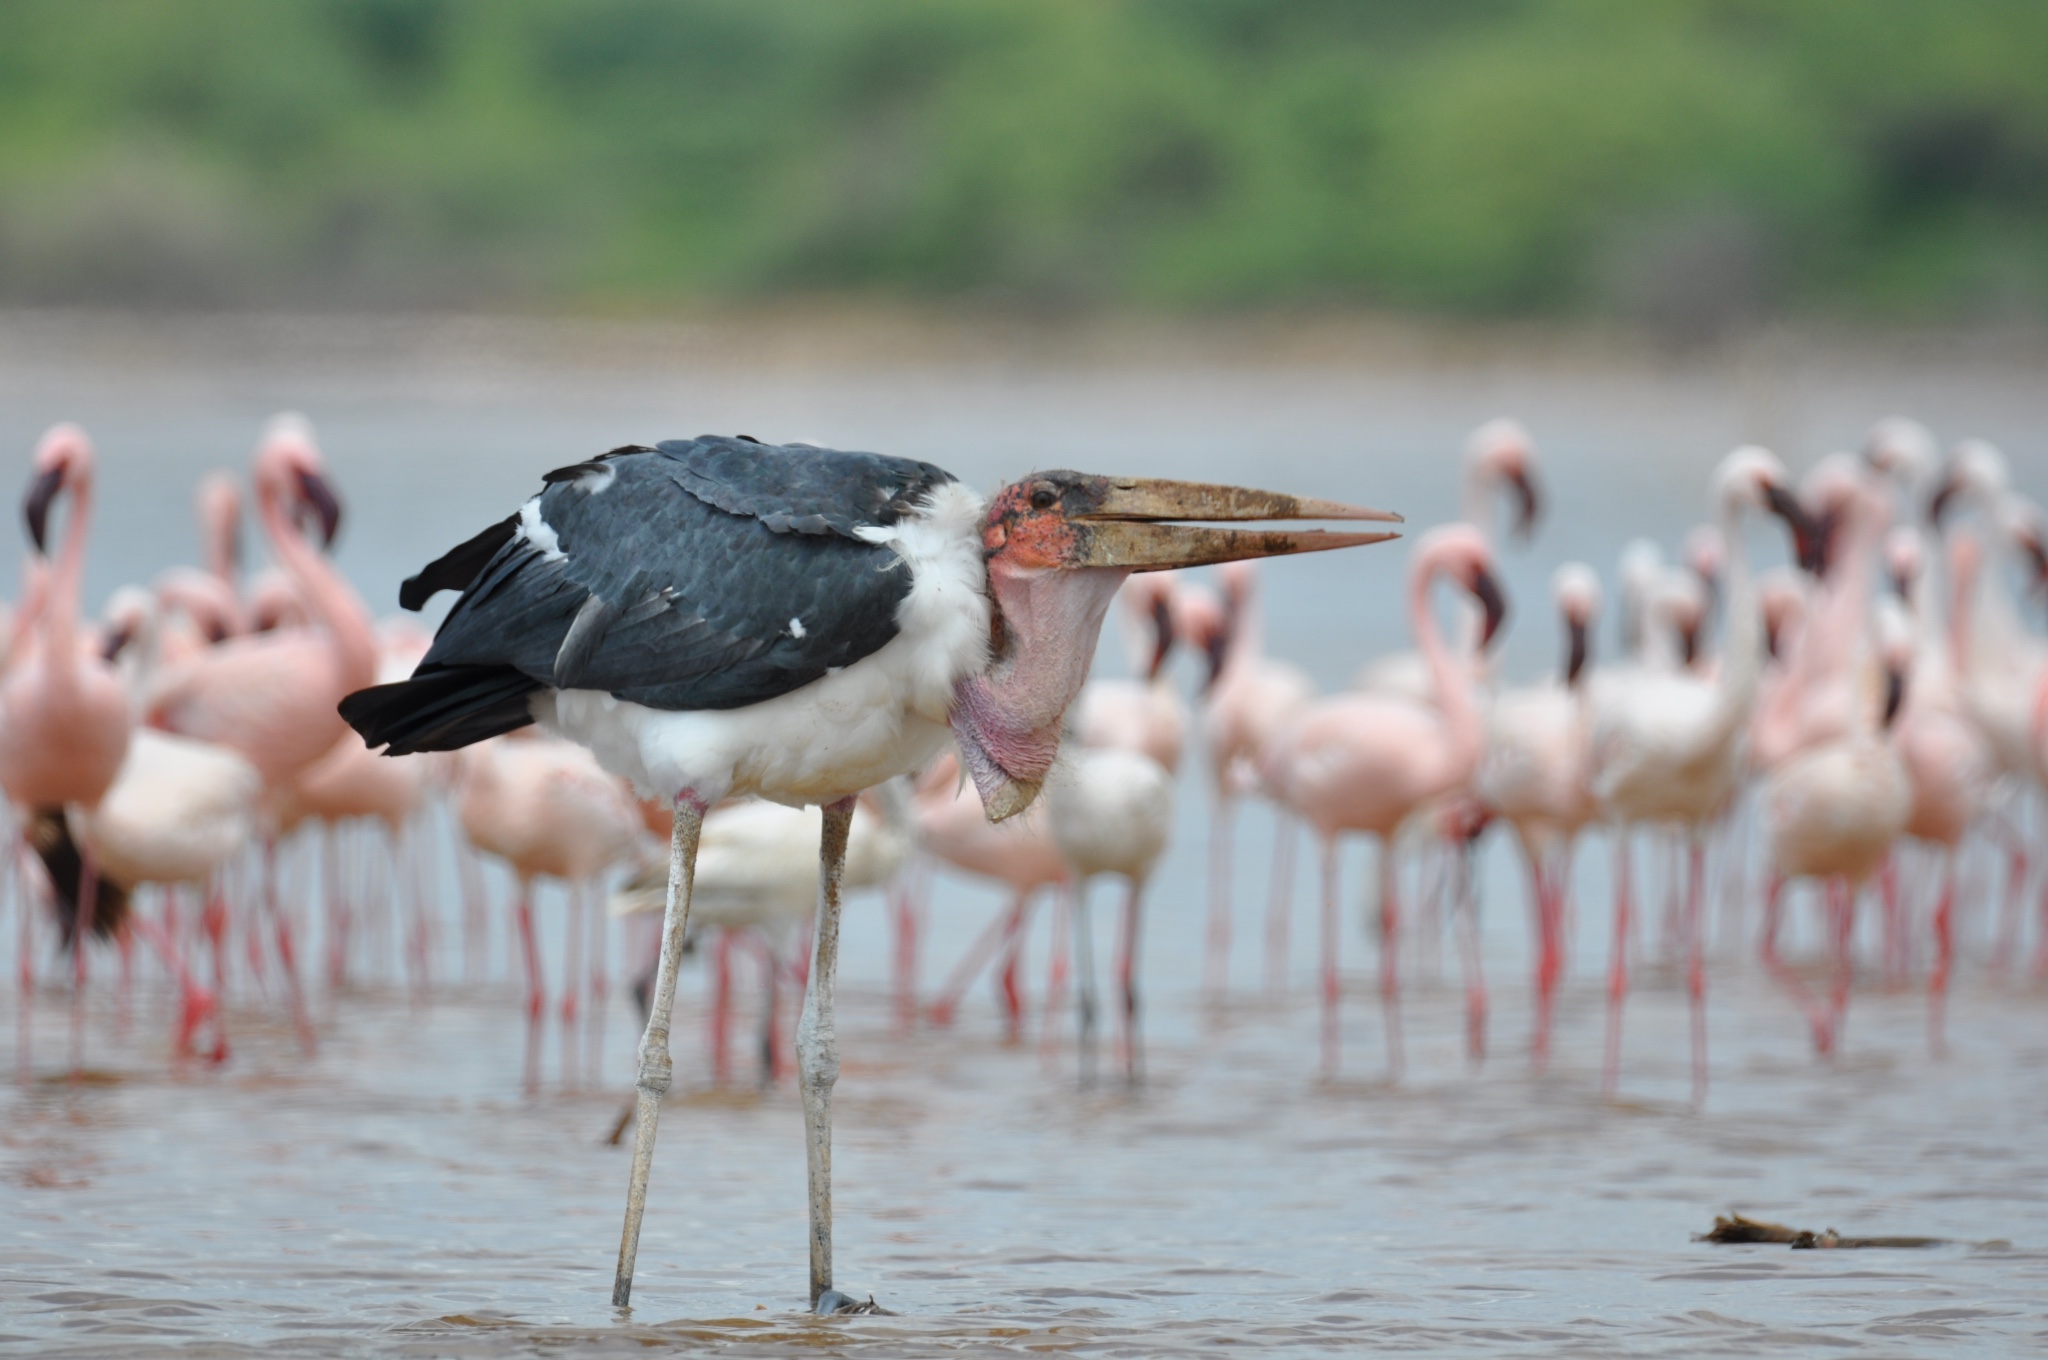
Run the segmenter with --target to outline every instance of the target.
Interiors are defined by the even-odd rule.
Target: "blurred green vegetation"
[[[713,300],[835,296],[1153,308],[1352,306],[1483,315],[1622,316],[1707,331],[1763,312],[1942,321],[2041,315],[2048,302],[2048,5],[2038,0],[447,0],[0,0],[0,300],[35,303],[656,308]]]

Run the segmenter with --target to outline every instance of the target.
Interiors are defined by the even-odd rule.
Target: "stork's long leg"
[[[800,1086],[804,1108],[809,1196],[810,1261],[810,1299],[814,1310],[832,1288],[831,1095],[839,1074],[835,1006],[836,973],[845,854],[856,799],[850,796],[824,806],[820,861],[820,900],[807,990],[797,1036]]]
[[[670,1025],[684,936],[687,928],[696,856],[706,804],[687,790],[675,798],[667,896],[663,920],[660,961],[646,1028],[640,1045],[637,1090],[637,1126],[628,1195],[612,1300],[614,1307],[628,1306],[657,1129],[660,1103],[671,1084]]]

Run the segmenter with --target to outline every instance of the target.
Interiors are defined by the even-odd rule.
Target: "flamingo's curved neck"
[[[353,590],[324,556],[310,546],[296,522],[286,512],[274,478],[262,478],[258,487],[258,508],[272,551],[294,582],[315,620],[326,627],[339,665],[340,677],[351,690],[374,683],[377,667],[375,639],[367,611]]]
[[[1977,639],[1975,612],[1972,607],[1982,566],[1982,547],[1972,535],[1964,531],[1954,536],[1949,548],[1949,648],[1954,675],[1959,679],[1970,679],[1975,668],[1974,644]]]
[[[1443,574],[1441,568],[1432,567],[1413,573],[1409,583],[1409,610],[1418,648],[1430,676],[1432,693],[1438,710],[1442,713],[1454,766],[1464,770],[1477,762],[1482,742],[1481,722],[1471,691],[1471,671],[1478,658],[1454,659],[1446,646],[1430,603],[1430,590],[1435,579]]]
[[[86,542],[90,526],[95,473],[89,456],[81,452],[67,465],[64,482],[72,503],[65,523],[63,539],[45,584],[39,619],[45,666],[70,674],[80,667],[76,638],[78,603],[81,590]]]
[[[1761,675],[1763,652],[1762,625],[1743,531],[1745,515],[1741,503],[1725,497],[1717,509],[1717,523],[1725,544],[1725,638],[1722,661],[1715,683],[1717,717],[1721,726],[1730,731],[1746,720],[1754,701]]]

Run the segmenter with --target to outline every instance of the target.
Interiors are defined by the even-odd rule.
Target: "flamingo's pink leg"
[[[582,987],[584,916],[587,906],[582,882],[572,882],[567,885],[567,908],[565,914],[565,961],[562,996],[559,1007],[560,1053],[564,1087],[572,1089],[580,1085],[577,1060],[578,1032]]]
[[[779,1038],[780,978],[782,966],[771,941],[758,937],[755,942],[761,960],[764,990],[761,1041],[762,1083],[767,1086],[779,1083],[785,1073],[785,1057]]]
[[[1134,1085],[1140,1081],[1142,1066],[1138,1026],[1140,1001],[1137,980],[1137,963],[1140,941],[1142,898],[1142,884],[1135,880],[1130,883],[1124,907],[1117,965],[1122,1003],[1122,1021],[1120,1033],[1120,1054],[1128,1082]]]
[[[350,932],[349,909],[341,890],[340,840],[339,827],[323,821],[317,831],[327,930],[327,979],[330,990],[339,990],[345,985]]]
[[[1488,997],[1480,951],[1478,904],[1471,861],[1471,842],[1461,844],[1446,842],[1445,851],[1452,859],[1454,893],[1451,902],[1466,996],[1466,1031],[1468,1060],[1476,1066],[1483,1064],[1486,1056]]]
[[[1005,1020],[1005,1043],[1021,1044],[1024,1024],[1024,1005],[1020,979],[1024,933],[1030,906],[1030,893],[1020,891],[1014,898],[1007,914],[1000,952],[1002,961],[998,974],[998,989]]]
[[[1401,1026],[1399,979],[1400,908],[1397,896],[1397,875],[1393,839],[1390,835],[1380,838],[1378,861],[1380,942],[1380,988],[1386,1034],[1390,1077],[1399,1080],[1405,1068]]]
[[[1556,971],[1556,948],[1550,876],[1539,845],[1525,841],[1524,847],[1530,899],[1533,907],[1537,952],[1535,975],[1533,1031],[1531,1043],[1531,1062],[1533,1070],[1540,1072],[1546,1068],[1549,1055],[1553,993]]]
[[[264,849],[265,895],[295,1028],[303,1051],[309,1054],[316,1048],[314,1034],[296,969],[296,953],[292,928],[278,895],[275,839],[266,839]]]
[[[527,978],[527,1028],[523,1085],[530,1094],[538,1089],[539,1055],[542,1022],[545,1009],[544,986],[533,919],[532,880],[528,875],[519,877],[515,907],[516,922]]]
[[[475,982],[488,965],[488,908],[479,854],[457,825],[455,840],[455,856],[463,922],[463,963],[465,980]]]
[[[602,894],[595,894],[590,914],[589,969],[587,1028],[586,1079],[594,1085],[602,1082],[602,1063],[609,994],[609,944],[610,924]]]
[[[730,1029],[733,932],[725,928],[718,928],[712,948],[712,986],[709,1034],[713,1081],[716,1086],[725,1087],[730,1079],[729,1036]]]
[[[1686,972],[1690,1017],[1693,1103],[1697,1107],[1705,1102],[1709,1079],[1705,952],[1706,942],[1704,841],[1696,830],[1687,837],[1687,882],[1682,923],[1685,936]]]
[[[1778,950],[1777,937],[1782,922],[1785,879],[1774,873],[1768,890],[1759,953],[1766,970],[1778,981],[1808,1018],[1817,1052],[1828,1052],[1829,1017],[1825,1007],[1811,992],[1795,970],[1783,960]]]
[[[1055,888],[1054,921],[1050,943],[1047,987],[1043,1010],[1040,1044],[1041,1056],[1048,1060],[1057,1055],[1070,972],[1071,888],[1064,884]]]
[[[1831,989],[1826,1052],[1831,1055],[1838,1050],[1850,997],[1854,968],[1853,941],[1857,893],[1854,886],[1846,880],[1838,878],[1830,881],[1829,890],[1834,972]]]
[[[1277,994],[1285,990],[1289,966],[1289,936],[1293,899],[1293,884],[1297,839],[1294,825],[1284,810],[1276,806],[1274,853],[1265,932],[1265,970],[1267,991]]]
[[[1611,1099],[1617,1091],[1620,1065],[1623,1014],[1628,988],[1628,951],[1631,932],[1633,860],[1627,826],[1621,825],[1614,829],[1614,886],[1613,934],[1608,977],[1606,1037],[1603,1064],[1603,1094]]]
[[[955,967],[929,1011],[930,1024],[943,1027],[951,1023],[964,993],[1007,935],[1011,924],[1011,911],[1007,909],[995,916]]]
[[[75,904],[72,938],[74,974],[74,989],[71,1001],[70,1059],[72,1080],[76,1080],[83,1067],[85,1036],[85,1003],[88,972],[87,960],[89,944],[94,932],[98,885],[97,869],[90,851],[80,846],[80,873]]]
[[[917,1019],[917,977],[926,892],[930,881],[929,868],[920,859],[891,886],[890,899],[895,926],[894,986],[896,1027],[900,1034],[908,1034],[915,1028]]]
[[[1341,989],[1339,971],[1340,932],[1339,927],[1338,883],[1339,870],[1337,837],[1326,834],[1322,840],[1322,878],[1321,929],[1322,976],[1321,980],[1322,1066],[1325,1079],[1335,1079],[1339,1062]]]
[[[1946,1056],[1945,1021],[1946,1000],[1954,952],[1953,924],[1958,872],[1956,847],[1950,846],[1943,851],[1942,885],[1933,920],[1935,955],[1929,981],[1929,1009],[1928,1018],[1930,1051],[1937,1058]]]
[[[35,913],[31,876],[24,872],[25,857],[29,852],[25,841],[17,830],[9,865],[9,882],[17,913],[17,1081],[25,1085],[31,1080],[33,1064],[33,1006],[36,988],[35,965],[36,944]]]
[[[1209,875],[1209,911],[1205,951],[1205,989],[1211,999],[1220,998],[1227,989],[1231,936],[1234,815],[1236,801],[1227,791],[1217,790],[1212,808]]]

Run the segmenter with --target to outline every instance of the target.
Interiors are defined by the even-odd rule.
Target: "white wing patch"
[[[566,555],[560,547],[557,531],[541,517],[540,499],[537,495],[524,503],[520,510],[518,536],[541,554],[545,561],[566,561]]]
[[[799,617],[791,617],[788,626],[791,637],[800,640],[807,636],[807,631]]]

